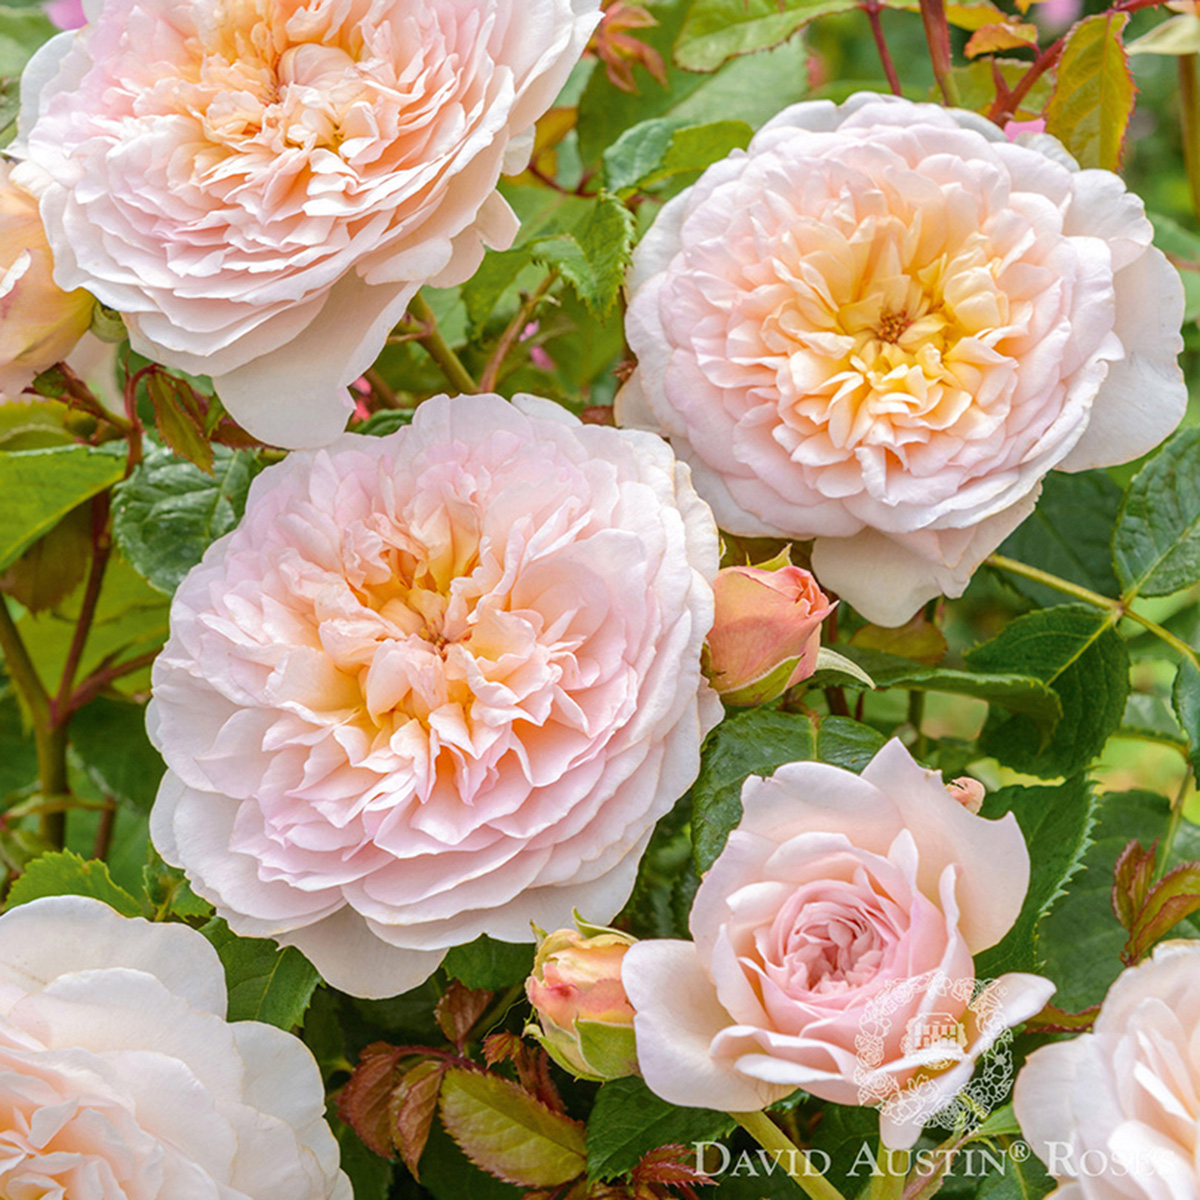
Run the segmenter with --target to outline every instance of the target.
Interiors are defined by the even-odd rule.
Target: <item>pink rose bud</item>
[[[621,981],[622,960],[635,938],[607,929],[592,935],[562,929],[542,939],[525,989],[541,1025],[529,1025],[525,1035],[535,1037],[560,1066],[579,1077],[601,1081],[633,1074],[637,1071],[633,1029],[634,1014]]]
[[[821,591],[810,572],[790,565],[775,570],[768,564],[762,567],[731,567],[720,570],[714,584],[715,620],[707,641],[707,672],[711,683],[727,704],[747,706],[765,703],[815,672],[820,642],[820,624],[835,607]]]
[[[34,196],[10,180],[10,167],[0,161],[0,399],[16,399],[34,377],[67,356],[91,324],[94,300],[85,290],[64,293],[52,280],[53,261]]]
[[[969,777],[960,777],[945,785],[946,790],[951,797],[971,813],[976,815],[980,812],[986,792],[984,785],[979,781]]]

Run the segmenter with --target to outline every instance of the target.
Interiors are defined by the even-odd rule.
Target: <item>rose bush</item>
[[[238,932],[298,946],[332,984],[358,995],[393,995],[432,974],[448,948],[485,933],[512,941],[531,941],[530,923],[559,928],[577,907],[600,921],[613,916],[627,897],[652,827],[696,777],[702,736],[720,717],[720,704],[700,674],[700,647],[711,623],[717,540],[711,516],[664,442],[648,435],[583,425],[546,400],[475,396],[427,400],[410,427],[382,440],[351,435],[317,454],[296,454],[255,480],[242,526],[211,548],[174,595],[171,638],[155,664],[150,729],[169,767],[152,815],[152,840]]]
[[[89,327],[95,300],[84,290],[64,293],[53,281],[54,264],[34,197],[11,180],[11,166],[0,159],[0,400],[17,398],[34,377],[68,355]]]
[[[642,940],[627,951],[621,975],[635,1014],[638,1062],[648,1087],[670,1103],[737,1111],[759,1110],[799,1088],[837,1104],[864,1105],[868,1097],[882,1099],[881,1136],[890,1148],[912,1146],[925,1121],[966,1086],[977,1060],[1005,1030],[1041,1010],[1055,986],[1039,976],[1011,972],[988,984],[985,1003],[972,999],[973,955],[999,941],[1016,920],[1029,881],[1029,855],[1013,815],[992,822],[969,813],[946,792],[937,773],[921,768],[897,740],[879,752],[860,776],[822,763],[792,763],[766,779],[750,776],[742,790],[743,817],[697,891],[689,923],[694,941]],[[949,1015],[962,1028],[962,1042],[912,1039],[923,1018]]]
[[[813,567],[819,580],[877,624],[902,624],[927,598],[960,595],[977,565],[1033,510],[1042,477],[1052,468],[1070,471],[1130,461],[1154,447],[1179,423],[1187,399],[1178,357],[1184,296],[1178,275],[1156,248],[1140,201],[1110,172],[1080,169],[1048,135],[1011,145],[999,128],[975,114],[863,93],[836,107],[826,100],[793,105],[763,126],[746,152],[733,152],[665,206],[635,252],[626,332],[639,366],[617,399],[618,424],[663,431],[692,470],[721,527],[737,534],[814,538]]]
[[[472,276],[487,246],[505,249],[516,233],[516,217],[494,188],[501,173],[521,170],[532,146],[532,126],[554,99],[599,19],[599,0],[395,0],[341,5],[165,0],[95,0],[87,28],[46,42],[22,78],[20,179],[39,196],[62,287],[85,287],[126,317],[135,349],[172,366],[212,377],[229,411],[256,437],[285,446],[319,446],[341,433],[352,408],[343,388],[372,364],[421,283],[449,286]]]
[[[120,917],[101,902],[76,895],[38,899],[0,917],[0,1193],[9,1198],[62,1197],[84,1200],[352,1200],[349,1182],[338,1168],[338,1147],[324,1119],[324,1091],[316,1062],[299,1040],[273,1026],[247,1021],[225,1024],[225,976],[216,952],[203,936],[181,925],[160,925]]]
[[[1063,1200],[1114,1200],[1118,1197],[1154,1198],[1195,1194],[1200,1185],[1200,1035],[1200,942],[1171,941],[1161,944],[1149,959],[1125,971],[1110,988],[1090,1033],[1040,1048],[1029,1057],[1016,1082],[1013,1105],[1025,1137],[1060,1185],[1053,1195]]]

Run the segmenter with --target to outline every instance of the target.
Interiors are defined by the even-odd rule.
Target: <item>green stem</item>
[[[1200,222],[1200,65],[1200,57],[1195,54],[1178,56],[1178,68],[1180,89],[1181,131],[1185,169],[1189,184],[1193,210],[1196,217]]]
[[[1184,805],[1191,778],[1191,772],[1189,768],[1184,774],[1181,784],[1172,805],[1168,827],[1162,840],[1159,850],[1156,879],[1161,879],[1167,870],[1174,843],[1182,821]]]
[[[466,1039],[464,1044],[482,1040],[507,1014],[509,1010],[525,993],[525,983],[523,979],[509,988],[480,1018],[472,1028]]]
[[[881,1139],[877,1153],[877,1172],[873,1174],[872,1180],[867,1193],[868,1200],[898,1200],[902,1196],[907,1175],[908,1154],[905,1150],[899,1152],[903,1166],[898,1172],[894,1170],[895,1164],[892,1151],[885,1147]]]
[[[807,1161],[799,1169],[795,1169],[798,1160],[806,1157],[803,1151],[792,1142],[764,1111],[752,1112],[734,1112],[730,1114],[753,1138],[785,1168],[792,1179],[811,1200],[844,1200],[842,1194],[819,1173],[807,1169]]]
[[[477,383],[454,351],[443,338],[438,328],[435,315],[425,299],[418,293],[409,304],[408,313],[425,328],[418,339],[452,385],[462,393],[477,393],[479,388]]]
[[[1083,602],[1112,614],[1114,621],[1124,617],[1140,625],[1160,640],[1170,646],[1200,670],[1200,658],[1195,650],[1169,631],[1130,607],[1131,597],[1121,600],[1109,598],[1047,572],[1001,555],[993,554],[986,561],[987,565],[1050,587]]]

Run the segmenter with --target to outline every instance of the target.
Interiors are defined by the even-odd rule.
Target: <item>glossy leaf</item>
[[[833,13],[848,11],[855,6],[850,0],[695,0],[675,47],[675,63],[688,71],[712,72],[732,58],[776,46],[812,20]]]
[[[46,896],[73,895],[87,896],[104,902],[123,916],[138,917],[145,915],[142,902],[113,882],[107,864],[98,860],[86,860],[70,850],[45,854],[31,862],[9,890],[6,907],[11,908]]]

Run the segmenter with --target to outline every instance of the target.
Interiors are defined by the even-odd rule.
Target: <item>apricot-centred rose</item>
[[[972,113],[861,93],[838,107],[827,101],[801,102],[767,123],[748,146],[709,168],[695,185],[666,204],[634,255],[626,332],[639,366],[617,399],[617,424],[663,431],[692,470],[721,527],[735,534],[815,538],[812,565],[819,581],[878,624],[897,625],[938,593],[960,595],[975,568],[1034,507],[1043,475],[1052,468],[1073,471],[1125,462],[1151,450],[1179,423],[1187,400],[1178,357],[1184,296],[1178,275],[1157,249],[1140,201],[1109,171],[1083,170],[1046,134],[1010,143],[1000,129]]]
[[[15,146],[22,179],[39,196],[62,287],[84,286],[126,317],[134,349],[175,367],[212,377],[229,411],[255,436],[283,446],[320,446],[341,433],[352,408],[344,388],[369,367],[420,285],[454,286],[474,274],[486,247],[506,248],[515,236],[517,218],[494,189],[501,172],[521,170],[532,146],[532,126],[553,101],[600,17],[597,0],[163,0],[87,0],[88,27],[53,38],[33,58],[23,75],[20,135]]]
[[[1026,1061],[1014,1088],[1014,1108],[1025,1137],[1060,1185],[1053,1195],[1060,1200],[1154,1200],[1200,1194],[1200,941],[1169,941],[1158,945],[1150,959],[1122,973],[1109,990],[1090,1033],[1037,1049]]]
[[[205,937],[184,925],[123,918],[95,899],[57,895],[16,907],[0,920],[0,1196],[25,1200],[352,1200],[350,1182],[338,1168],[338,1146],[324,1118],[325,1096],[318,1065],[302,1042],[285,1031],[254,1021],[227,1023],[224,968]]]
[[[553,929],[567,924],[575,907],[603,922],[626,900],[652,827],[696,778],[701,739],[720,717],[720,703],[699,672],[702,643],[711,623],[719,544],[711,515],[665,443],[651,435],[583,425],[557,405],[530,397],[465,396],[427,400],[410,426],[382,440],[349,434],[321,452],[294,454],[255,480],[241,527],[213,545],[173,597],[170,639],[155,665],[151,729],[169,767],[150,820],[153,841],[237,932],[297,945],[335,986],[358,995],[393,995],[422,982],[449,948],[485,933],[511,941],[532,941],[531,923]]]
[[[90,326],[94,304],[93,298],[83,290],[65,293],[54,283],[52,257],[34,196],[10,180],[11,165],[0,159],[0,400],[15,400],[35,376],[66,357]]]
[[[1038,976],[1010,972],[989,983],[983,1001],[972,999],[975,954],[998,942],[1018,918],[1031,869],[1024,839],[1012,813],[997,822],[972,815],[948,794],[938,774],[921,768],[897,740],[880,750],[860,777],[844,769],[813,762],[786,764],[767,779],[750,776],[742,790],[743,817],[697,891],[689,923],[694,942],[646,939],[629,948],[621,974],[633,1007],[639,1067],[649,1088],[670,1103],[735,1111],[759,1110],[799,1088],[837,1104],[860,1105],[882,1098],[881,1135],[889,1148],[904,1149],[915,1143],[924,1122],[968,1084],[978,1058],[1005,1030],[1041,1010],[1055,987]],[[926,1018],[961,1028],[962,1042],[909,1042]]]

